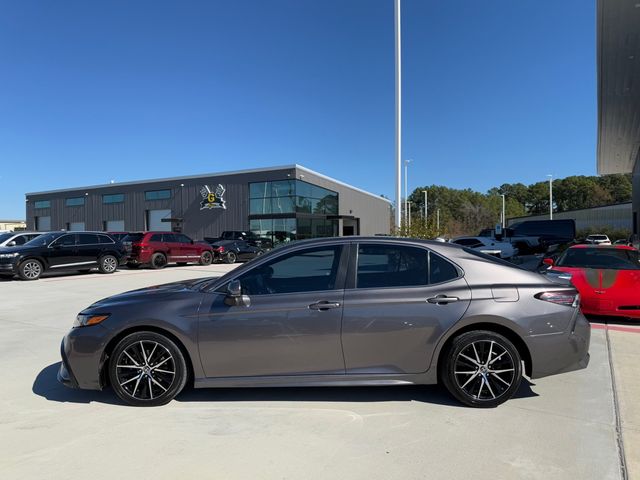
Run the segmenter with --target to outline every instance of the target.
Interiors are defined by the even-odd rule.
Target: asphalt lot
[[[640,327],[594,325],[591,348],[591,365],[585,370],[524,383],[515,398],[494,410],[480,410],[461,407],[437,386],[413,387],[189,390],[164,407],[142,409],[122,405],[111,391],[91,392],[70,390],[56,383],[60,340],[70,327],[77,312],[96,300],[126,290],[189,278],[220,275],[233,265],[170,267],[160,271],[123,270],[111,275],[90,274],[47,277],[35,282],[0,281],[0,360],[4,370],[0,401],[0,479],[136,478],[305,479],[347,478],[360,479],[468,478],[533,479],[619,479],[625,465],[631,478],[640,478],[640,375]]]

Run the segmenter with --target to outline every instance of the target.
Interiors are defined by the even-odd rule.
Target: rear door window
[[[99,243],[97,234],[78,234],[78,239],[77,244],[80,245],[94,245]]]
[[[161,234],[153,234],[149,240],[151,242],[162,242],[163,240],[163,235]]]
[[[176,239],[176,235],[172,234],[163,234],[162,237],[162,241],[168,243],[176,243],[179,241]]]

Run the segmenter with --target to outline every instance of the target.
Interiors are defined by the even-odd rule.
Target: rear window
[[[558,261],[556,265],[565,267],[588,268],[623,270],[640,270],[640,259],[639,252],[634,250],[621,249],[609,248],[611,249],[589,248],[577,248],[567,250]]]
[[[1,243],[7,240],[13,236],[15,234],[11,233],[3,233],[5,234],[0,234],[0,243]]]
[[[145,234],[141,233],[131,233],[127,235],[121,240],[124,242],[138,242],[142,240]]]

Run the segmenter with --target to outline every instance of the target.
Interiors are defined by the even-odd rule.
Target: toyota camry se
[[[540,275],[458,245],[387,237],[345,237],[302,241],[278,248],[220,277],[188,281],[135,290],[98,301],[80,313],[62,343],[58,380],[71,387],[99,390],[110,385],[121,400],[135,406],[165,405],[189,383],[197,387],[261,387],[441,384],[461,403],[475,407],[494,407],[508,400],[517,390],[524,374],[533,379],[587,367],[589,359],[590,326],[579,310],[579,295],[572,286],[557,284]]]

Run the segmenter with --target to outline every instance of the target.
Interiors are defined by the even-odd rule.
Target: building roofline
[[[27,192],[24,196],[46,195],[66,192],[70,192],[103,188],[117,188],[125,186],[149,184],[185,180],[190,180],[209,177],[225,176],[284,170],[300,170],[348,188],[387,202],[391,204],[390,200],[372,193],[353,186],[320,173],[298,164],[291,164],[279,166],[219,172],[200,174],[196,175],[169,177],[163,178],[102,184],[86,186],[66,188],[34,192]]]

